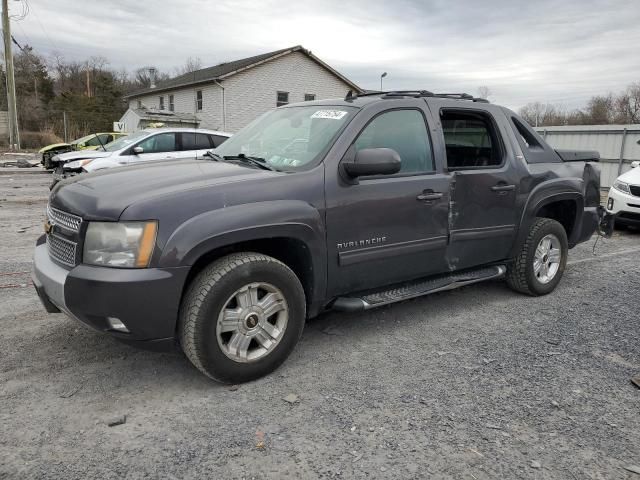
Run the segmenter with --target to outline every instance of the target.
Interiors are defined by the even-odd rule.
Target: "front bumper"
[[[611,187],[609,191],[607,202],[607,212],[616,215],[616,223],[625,225],[640,226],[640,197],[624,193],[612,187]]]
[[[45,309],[50,312],[60,311],[77,320],[95,329],[109,334],[123,341],[154,349],[163,349],[173,344],[182,291],[190,267],[181,267],[162,269],[125,269],[80,265],[68,270],[55,263],[49,256],[46,244],[36,245],[34,256],[33,283]],[[129,332],[125,333],[112,328],[114,318],[123,323]]]

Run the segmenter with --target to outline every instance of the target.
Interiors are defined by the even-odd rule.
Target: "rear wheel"
[[[214,262],[197,275],[189,287],[182,303],[179,330],[180,343],[189,360],[206,375],[215,380],[228,383],[238,383],[248,381],[265,375],[276,369],[290,354],[301,335],[304,325],[306,310],[304,291],[296,275],[282,262],[262,254],[248,252],[229,255]]]
[[[520,252],[508,269],[507,274],[507,283],[513,290],[535,296],[544,295],[553,291],[561,279],[565,268],[568,254],[568,243],[566,233],[563,226],[555,220],[546,218],[537,218],[531,227],[527,237]]]

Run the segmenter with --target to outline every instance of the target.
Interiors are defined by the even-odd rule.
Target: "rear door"
[[[379,103],[371,107],[374,111],[360,112],[345,134],[350,136],[347,155],[354,149],[390,147],[400,155],[402,166],[399,174],[373,177],[361,177],[354,183],[347,182],[341,177],[339,165],[327,165],[326,182],[326,218],[329,285],[329,296],[379,287],[447,270],[446,259],[449,194],[449,177],[442,173],[442,165],[434,157],[427,121],[428,113],[423,102],[394,99],[393,104]]]
[[[181,147],[177,157],[183,159],[201,158],[208,151],[215,148],[210,135],[202,132],[180,132],[181,140]]]
[[[513,168],[513,152],[504,140],[496,117],[501,113],[493,110],[491,106],[467,106],[451,108],[451,102],[439,107],[436,100],[436,110],[440,118],[446,153],[447,170],[452,174],[452,199],[450,219],[450,243],[447,254],[451,268],[457,270],[503,260],[507,258],[513,243],[517,223],[516,198],[519,188],[517,172]]]

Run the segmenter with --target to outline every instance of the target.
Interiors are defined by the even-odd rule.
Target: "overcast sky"
[[[48,56],[56,52],[70,60],[82,60],[92,56],[105,56],[114,68],[132,69],[151,64],[170,72],[188,57],[199,57],[205,66],[301,44],[363,88],[379,89],[381,73],[386,70],[385,89],[422,89],[476,93],[479,86],[490,87],[492,101],[516,108],[535,100],[562,104],[569,108],[581,106],[593,95],[620,91],[632,82],[640,82],[640,0],[382,0],[285,0],[158,0],[146,1],[118,0],[28,0],[31,12],[23,21],[12,21],[13,35],[21,43],[31,44],[39,52]],[[20,3],[10,0],[10,11],[18,13]]]

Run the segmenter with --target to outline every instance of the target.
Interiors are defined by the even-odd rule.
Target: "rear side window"
[[[394,150],[401,156],[401,173],[408,173],[431,172],[435,170],[430,141],[424,117],[418,110],[406,110],[396,110],[384,112],[373,119],[360,134],[355,142],[355,151],[371,148],[389,148]]]
[[[493,122],[489,116],[483,112],[476,112],[457,110],[442,110],[441,115],[441,120],[446,147],[448,169],[465,169],[488,168],[500,166],[503,160],[502,150],[495,129]]]
[[[512,127],[525,159],[529,163],[558,163],[562,161],[553,149],[522,119],[511,115],[511,121]]]
[[[225,141],[229,138],[228,137],[215,135],[211,135],[211,138],[213,142],[214,147],[218,147],[220,145]]]
[[[192,133],[182,133],[182,150],[198,150],[214,148],[210,141],[210,136],[206,134],[202,133]]]

